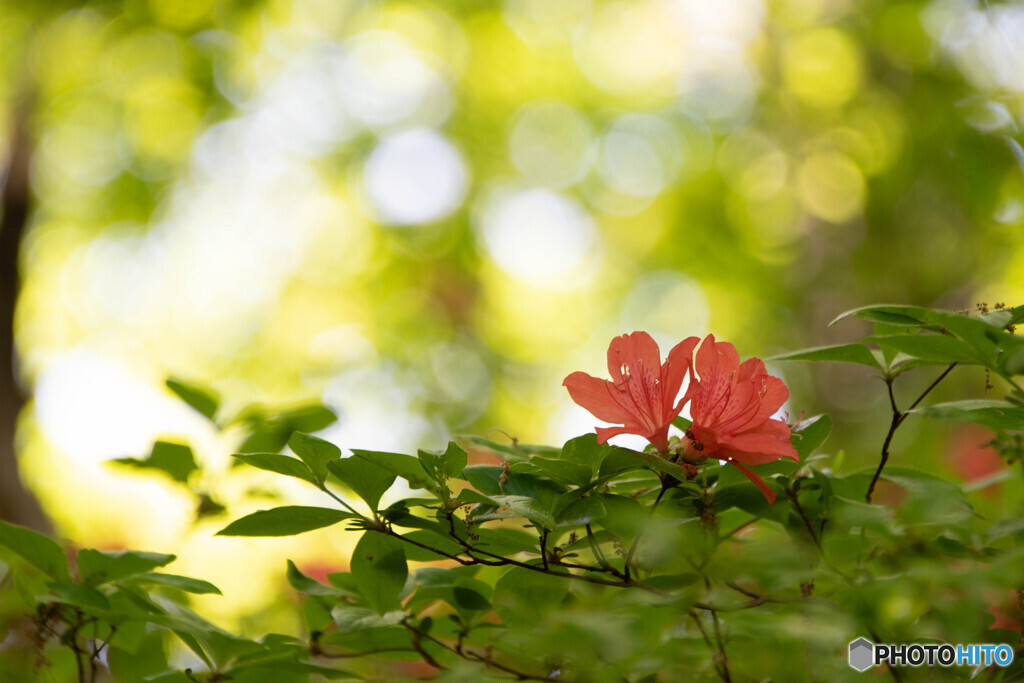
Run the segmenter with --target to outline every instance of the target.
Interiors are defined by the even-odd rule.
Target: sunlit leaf
[[[176,559],[174,555],[135,551],[125,551],[113,552],[90,549],[81,549],[77,555],[77,565],[83,582],[94,585],[113,581],[130,575],[143,573],[165,565]]]
[[[114,459],[109,462],[145,470],[156,470],[168,476],[175,481],[183,484],[187,484],[190,474],[198,469],[192,450],[188,445],[161,441],[156,441],[153,446],[149,457],[145,459],[129,458]]]
[[[285,536],[294,535],[329,526],[354,517],[351,513],[329,508],[302,506],[286,506],[256,512],[236,520],[216,534],[223,536]]]
[[[319,484],[323,484],[327,479],[328,464],[340,460],[341,452],[337,446],[329,442],[314,436],[297,431],[290,436],[288,443],[289,447],[309,468]]]
[[[377,509],[382,495],[393,485],[396,475],[371,461],[357,456],[353,456],[339,460],[332,461],[327,464],[328,470],[342,482],[350,488],[373,509]]]
[[[44,535],[30,529],[0,521],[0,545],[15,553],[51,577],[59,581],[69,581],[69,574],[67,559],[63,551],[55,541]]]
[[[816,347],[781,354],[765,359],[766,362],[797,360],[804,361],[823,361],[842,362],[860,364],[880,370],[885,370],[868,347],[858,343]]]
[[[165,381],[167,387],[186,403],[198,412],[212,421],[216,414],[219,407],[220,399],[219,394],[210,388],[203,385],[174,378],[170,378]]]

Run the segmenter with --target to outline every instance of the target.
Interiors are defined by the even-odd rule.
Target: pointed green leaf
[[[165,381],[167,387],[192,408],[212,421],[219,407],[220,397],[218,393],[210,388],[202,385],[174,378],[170,378]]]
[[[112,581],[135,574],[146,572],[165,565],[177,558],[173,555],[135,551],[110,552],[91,549],[83,549],[78,552],[77,563],[83,583],[95,585]]]
[[[166,586],[190,593],[197,594],[212,594],[221,595],[221,590],[211,583],[204,580],[178,575],[153,572],[132,576],[130,581],[134,584],[149,584]]]
[[[556,525],[553,514],[542,506],[538,500],[527,496],[511,495],[496,495],[490,497],[495,503],[548,529],[554,529]]]
[[[34,530],[0,521],[0,545],[10,550],[58,581],[69,581],[69,572],[66,556],[56,541]]]
[[[360,594],[370,607],[382,615],[398,607],[398,599],[409,575],[403,542],[378,531],[367,531],[362,536],[353,551],[351,563],[351,573]]]
[[[918,408],[910,412],[930,417],[935,417],[979,424],[990,428],[996,431],[1009,430],[1024,430],[1024,408],[1003,401],[991,400],[967,400],[939,404]]]
[[[309,467],[317,481],[321,485],[326,481],[329,463],[340,460],[341,452],[337,446],[320,438],[301,432],[294,432],[287,443],[292,451]]]
[[[557,515],[556,521],[558,528],[573,528],[600,521],[607,515],[607,511],[601,498],[597,496],[590,496],[578,500],[569,505]]]
[[[883,348],[906,354],[915,358],[940,363],[980,363],[984,361],[977,352],[964,342],[951,336],[938,334],[917,334],[919,335],[870,336],[863,339],[864,342],[876,344]]]
[[[242,453],[253,453],[278,452],[283,449],[294,432],[312,433],[322,430],[337,420],[336,415],[329,409],[318,403],[313,403],[278,412],[269,412],[261,406],[249,406],[235,419],[246,424],[250,430],[250,435],[237,450]]]
[[[40,597],[40,601],[56,602],[82,608],[101,610],[105,611],[110,609],[110,603],[106,596],[95,588],[77,583],[66,582],[50,583],[48,585],[52,595]]]
[[[590,482],[593,475],[593,469],[588,465],[561,459],[556,459],[539,456],[532,456],[530,462],[547,476],[563,483],[583,486]]]
[[[346,634],[369,629],[376,629],[399,624],[406,615],[402,610],[395,610],[381,614],[371,609],[353,606],[346,604],[339,604],[332,609],[332,617],[337,625],[339,634]]]
[[[307,465],[297,458],[279,454],[257,453],[255,454],[232,454],[240,462],[260,469],[301,479],[315,486],[318,485],[313,473]]]
[[[347,592],[333,586],[321,583],[303,574],[291,560],[287,560],[287,564],[286,577],[289,584],[295,590],[308,595],[329,596],[344,596],[349,594]]]
[[[807,361],[821,361],[842,362],[860,364],[880,370],[884,369],[872,353],[870,349],[862,344],[844,344],[840,345],[815,347],[777,355],[764,360],[768,362],[798,360]]]
[[[354,456],[328,463],[328,470],[342,482],[350,488],[374,510],[378,508],[381,496],[390,488],[396,479],[396,475],[368,460]]]
[[[447,449],[441,456],[441,472],[449,477],[459,477],[468,463],[468,453],[454,442],[449,442]]]
[[[352,454],[395,474],[409,482],[412,487],[434,491],[436,484],[435,480],[429,474],[418,459],[408,455],[396,453],[353,449]]]
[[[286,506],[256,512],[236,520],[215,535],[228,536],[283,536],[294,535],[329,526],[354,517],[351,513],[329,508],[301,506]]]
[[[796,449],[801,463],[805,462],[810,455],[826,441],[832,430],[832,419],[827,415],[818,415],[801,421],[791,432],[791,442]]]
[[[831,326],[843,319],[851,316],[867,321],[894,325],[922,327],[928,325],[924,321],[928,309],[914,306],[884,304],[880,305],[871,305],[849,310],[841,314],[828,324]]]

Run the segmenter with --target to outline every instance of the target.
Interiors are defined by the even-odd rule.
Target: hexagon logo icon
[[[862,673],[873,665],[873,651],[874,647],[871,642],[862,637],[849,644],[849,666]]]

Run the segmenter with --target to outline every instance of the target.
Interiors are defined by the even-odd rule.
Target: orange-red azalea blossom
[[[563,382],[573,400],[600,420],[623,425],[615,427],[598,427],[596,431],[599,443],[605,443],[610,437],[621,434],[635,434],[647,438],[661,453],[668,450],[668,428],[697,388],[692,381],[686,394],[677,400],[683,381],[689,371],[692,377],[693,351],[699,341],[698,337],[690,337],[672,348],[666,361],[662,365],[658,344],[646,332],[634,332],[613,339],[608,350],[608,369],[614,381],[603,380],[581,372],[573,372]]]
[[[713,335],[708,335],[697,352],[695,365],[699,389],[689,407],[693,423],[686,434],[684,453],[687,459],[698,459],[705,456],[729,462],[741,470],[764,494],[771,504],[777,496],[763,480],[745,466],[771,462],[783,457],[798,460],[798,455],[791,443],[791,429],[785,422],[771,418],[788,398],[789,391],[781,379],[768,375],[762,360],[755,358],[740,363],[735,347],[730,343],[716,342]]]

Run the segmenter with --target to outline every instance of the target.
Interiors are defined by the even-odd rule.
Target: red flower
[[[601,380],[582,372],[573,372],[563,382],[573,400],[602,421],[623,424],[617,427],[598,427],[596,431],[599,443],[604,443],[612,436],[629,433],[646,437],[660,452],[668,451],[668,431],[672,420],[678,416],[683,406],[691,397],[695,387],[692,382],[686,394],[677,401],[677,396],[687,372],[692,372],[693,351],[699,341],[697,337],[688,338],[671,349],[664,364],[660,363],[660,352],[657,343],[644,331],[613,338],[608,351],[608,369],[614,381]]]
[[[733,345],[725,342],[716,342],[713,335],[708,335],[695,356],[699,390],[689,407],[693,423],[687,433],[683,454],[689,459],[699,459],[705,456],[723,460],[736,466],[762,491],[771,504],[777,495],[746,466],[768,463],[783,457],[799,460],[790,438],[790,428],[785,422],[770,418],[788,398],[789,391],[781,379],[768,375],[761,359],[753,358],[741,363]]]

